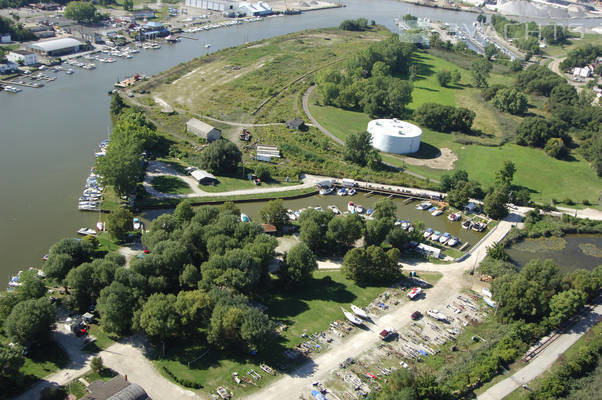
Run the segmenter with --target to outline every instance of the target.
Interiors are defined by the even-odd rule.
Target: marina
[[[3,194],[0,198],[0,206],[3,210],[0,228],[0,249],[4,258],[1,270],[5,277],[14,275],[25,265],[41,265],[40,257],[47,252],[49,246],[64,237],[71,237],[82,226],[95,226],[97,219],[96,213],[80,213],[74,203],[82,194],[82,185],[90,173],[91,153],[106,136],[106,127],[111,125],[107,92],[117,82],[135,74],[153,75],[188,60],[222,49],[275,36],[307,29],[338,26],[343,20],[367,16],[395,31],[394,19],[409,13],[420,17],[471,25],[475,18],[474,14],[421,7],[394,1],[349,0],[345,7],[274,18],[265,18],[259,23],[246,23],[184,35],[200,40],[182,40],[174,45],[162,45],[160,49],[149,51],[135,47],[131,58],[114,57],[115,63],[103,63],[85,58],[87,54],[77,54],[78,62],[97,65],[92,71],[72,65],[73,74],[57,72],[57,79],[47,84],[40,90],[24,87],[22,92],[15,94],[4,91],[0,94],[0,109],[6,134],[0,135],[0,165],[2,172]],[[460,238],[464,242],[476,243],[480,235],[472,230],[462,230],[459,223],[456,228],[435,226],[444,220],[443,216],[433,217],[425,213],[420,216],[427,225]],[[296,210],[318,202],[324,208],[332,204],[345,211],[348,198],[330,195],[324,200],[287,201],[287,209]],[[255,220],[262,203],[246,203],[243,207],[250,207],[245,213]],[[415,221],[419,216],[412,217],[411,213],[416,211],[404,208],[403,219]],[[20,118],[24,109],[36,114],[36,118]],[[365,207],[372,208],[373,202],[362,198],[359,202]],[[591,27],[597,21],[575,20]],[[109,58],[108,53],[92,55]],[[211,48],[203,47],[210,42]]]

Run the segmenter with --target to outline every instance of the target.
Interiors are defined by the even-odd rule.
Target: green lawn
[[[198,185],[203,191],[212,193],[223,192],[247,189],[278,187],[297,185],[300,183],[298,182],[287,182],[275,180],[271,180],[267,182],[262,182],[261,186],[257,186],[250,180],[238,177],[222,176],[217,176],[219,183],[213,186],[209,185]]]
[[[89,343],[82,348],[87,352],[92,353],[96,353],[100,351],[104,350],[110,346],[115,343],[118,338],[116,336],[106,333],[99,325],[95,324],[90,325],[89,335],[95,337],[94,342]]]
[[[178,377],[200,383],[204,386],[202,392],[214,391],[217,386],[222,385],[234,391],[236,395],[241,395],[255,389],[237,387],[232,380],[232,373],[237,372],[244,377],[249,369],[254,369],[264,376],[258,383],[260,387],[268,384],[273,378],[259,370],[259,364],[264,362],[277,369],[285,360],[281,352],[299,343],[303,332],[310,334],[329,328],[329,323],[343,318],[340,307],[348,308],[351,303],[364,307],[379,294],[386,290],[386,286],[376,286],[360,287],[345,278],[341,271],[330,270],[328,271],[315,271],[313,279],[296,290],[280,289],[277,294],[260,302],[268,307],[267,312],[272,319],[286,323],[288,327],[284,334],[265,350],[260,352],[256,356],[246,355],[239,352],[232,354],[208,349],[203,343],[188,344],[181,341],[168,347],[165,357],[156,359],[154,363],[165,376],[164,367]],[[296,364],[289,362],[287,371]],[[331,277],[331,281],[323,280],[327,276]]]
[[[151,184],[154,189],[162,193],[171,194],[189,194],[193,192],[189,185],[185,182],[179,178],[174,176],[157,176],[152,179]]]

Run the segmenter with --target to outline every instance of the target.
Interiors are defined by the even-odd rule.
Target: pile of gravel
[[[551,18],[555,19],[572,18],[578,18],[587,16],[587,13],[583,7],[577,6],[571,6],[567,8],[554,6],[545,4],[538,4],[523,0],[515,0],[502,3],[500,0],[498,3],[498,9],[500,13],[504,15],[525,17],[526,18]]]

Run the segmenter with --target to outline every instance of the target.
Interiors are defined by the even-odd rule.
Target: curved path
[[[418,308],[424,311],[431,308],[439,308],[451,302],[462,290],[470,288],[474,284],[479,284],[464,273],[475,266],[477,261],[485,257],[487,248],[502,239],[515,223],[508,219],[499,223],[472,253],[469,257],[460,263],[443,264],[420,263],[410,266],[411,270],[426,271],[437,271],[444,272],[443,276],[435,286],[427,291],[426,299],[416,302],[405,302],[400,306],[379,318],[374,318],[374,324],[367,324],[368,329],[351,336],[345,342],[303,365],[290,374],[283,376],[270,385],[245,398],[251,400],[281,400],[286,392],[286,398],[295,399],[300,395],[310,393],[312,389],[312,383],[316,381],[326,381],[331,375],[331,371],[337,368],[340,363],[349,357],[357,357],[380,342],[377,334],[384,328],[392,327],[399,330],[411,323],[410,314]]]
[[[576,323],[569,329],[561,334],[555,341],[543,350],[527,365],[509,377],[493,386],[477,397],[480,400],[497,400],[502,399],[521,386],[526,384],[544,372],[548,370],[557,359],[562,354],[593,326],[594,326],[602,315],[602,305],[598,305],[583,318]]]

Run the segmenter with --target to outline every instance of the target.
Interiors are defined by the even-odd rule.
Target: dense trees
[[[353,280],[359,284],[364,284],[380,282],[389,282],[399,278],[401,273],[401,268],[398,264],[400,253],[398,249],[394,248],[386,252],[382,247],[372,245],[366,248],[356,248],[351,250],[345,255],[342,269],[346,277]]]
[[[360,19],[350,20],[345,20],[339,25],[339,29],[343,30],[352,31],[363,31],[367,29],[368,29],[368,20],[364,18],[358,18]]]
[[[94,21],[98,18],[97,14],[96,9],[92,3],[81,1],[72,1],[66,5],[64,13],[65,17],[71,19],[75,20],[79,22],[90,22]]]
[[[302,213],[299,220],[300,224],[300,238],[315,254],[324,254],[343,253],[353,246],[356,240],[360,239],[364,233],[364,220],[358,215],[352,215],[347,217],[339,216],[335,216],[331,211],[321,212],[312,209],[308,209]]]
[[[107,223],[106,229],[115,236],[114,237],[121,241],[125,240],[133,228],[133,214],[129,209],[124,207],[120,207],[109,214],[107,218]]]
[[[58,282],[62,281],[71,269],[85,262],[89,261],[94,251],[92,245],[86,241],[69,238],[61,240],[51,247],[48,260],[44,265],[44,270],[48,278],[57,280]]]
[[[460,107],[448,106],[435,103],[424,103],[415,111],[414,118],[420,124],[437,131],[444,132],[460,131],[461,132],[470,133],[473,121],[476,115],[472,110]]]
[[[152,338],[164,340],[177,335],[180,325],[180,320],[175,310],[176,296],[172,294],[154,293],[147,300],[141,310],[134,315],[134,327],[142,329],[146,334]]]
[[[560,292],[554,295],[550,300],[549,306],[550,308],[549,322],[551,326],[557,327],[572,317],[576,315],[577,311],[585,304],[585,294],[579,290],[573,289],[568,289],[570,290]]]
[[[366,132],[362,132],[360,133],[352,133],[348,135],[345,142],[344,157],[345,159],[361,166],[369,166],[370,168],[377,169],[381,163],[381,157],[377,150],[372,147],[372,137],[370,133]]]
[[[470,68],[472,76],[473,81],[473,85],[478,88],[483,88],[488,86],[487,80],[492,67],[491,63],[487,60],[483,58],[479,58],[472,63]]]
[[[106,332],[120,334],[128,332],[132,324],[132,319],[135,303],[135,299],[131,289],[120,281],[116,281],[101,290],[96,307],[101,317],[101,326]],[[140,276],[142,279],[141,283],[145,284],[144,278]]]
[[[483,210],[486,214],[492,218],[496,219],[500,219],[508,215],[508,209],[506,208],[506,204],[509,201],[507,189],[503,187],[499,187],[488,193],[485,197],[483,201]]]
[[[36,343],[46,343],[50,338],[51,331],[55,320],[55,307],[45,298],[42,298],[23,301],[15,305],[5,323],[6,334],[14,341],[22,344],[30,341]]]
[[[465,205],[469,202],[470,198],[483,198],[483,193],[479,184],[469,180],[468,174],[465,170],[459,169],[451,175],[442,175],[440,182],[440,190],[443,192],[447,192],[446,200],[454,207],[458,209],[463,209]]]
[[[559,159],[564,159],[568,157],[569,151],[564,142],[561,138],[550,138],[546,143],[544,149],[547,154],[552,157]]]
[[[317,263],[314,254],[305,243],[300,243],[296,245],[287,253],[285,263],[287,281],[288,280],[295,283],[300,283],[309,279],[311,276],[313,270],[317,269]]]
[[[11,39],[14,41],[23,41],[34,40],[37,38],[30,29],[24,28],[22,24],[18,23],[14,23],[11,19],[6,17],[0,16],[0,32],[7,33],[11,34]],[[0,0],[0,8],[5,8],[1,5],[8,0]]]
[[[567,127],[565,123],[555,118],[547,119],[539,117],[525,117],[516,130],[516,140],[519,145],[543,148],[550,138],[560,138],[566,143],[570,142],[570,137],[566,134]]]
[[[208,145],[201,153],[200,158],[200,167],[212,173],[231,173],[236,171],[243,155],[234,143],[224,140],[217,140]]]
[[[556,74],[548,68],[542,65],[532,64],[526,69],[520,72],[516,76],[516,80],[515,87],[528,93],[533,93],[545,96],[549,96],[554,87],[566,83],[565,79]]]
[[[8,346],[0,343],[0,386],[4,388],[9,388],[10,384],[14,384],[16,382],[19,375],[19,370],[23,365],[25,361],[22,347],[18,345]]]
[[[582,67],[592,62],[598,57],[602,56],[602,45],[587,44],[576,48],[570,51],[567,56],[560,64],[560,69],[566,70],[572,67]]]
[[[507,88],[498,90],[495,95],[492,102],[495,107],[502,111],[508,112],[514,115],[520,115],[524,114],[527,110],[528,106],[528,101],[527,96],[523,93],[515,89],[511,88]]]
[[[401,43],[395,35],[388,39],[375,44],[355,54],[347,63],[346,69],[343,74],[337,69],[323,70],[316,78],[319,92],[325,105],[331,105],[352,110],[360,109],[373,116],[384,117],[401,117],[405,112],[405,106],[411,102],[412,84],[395,77],[408,72],[414,45]]]

